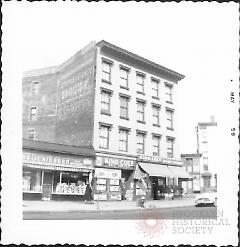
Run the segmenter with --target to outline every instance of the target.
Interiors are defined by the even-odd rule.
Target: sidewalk
[[[114,211],[131,210],[135,210],[139,208],[136,205],[136,201],[104,201],[94,202],[94,204],[86,204],[82,201],[23,201],[23,211],[26,212],[68,212],[72,211],[79,212],[85,212],[89,211],[91,212],[99,210],[100,211]],[[156,200],[148,201],[144,204],[146,208],[170,208],[179,207],[194,206],[194,197],[189,196],[185,196],[181,199],[167,200]]]

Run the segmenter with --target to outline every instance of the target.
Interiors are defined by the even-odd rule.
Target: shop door
[[[42,199],[45,200],[50,200],[52,195],[52,172],[47,172],[45,171],[43,175],[43,179],[42,192]]]

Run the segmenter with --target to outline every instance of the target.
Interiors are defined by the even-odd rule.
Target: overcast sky
[[[99,41],[103,39],[185,75],[185,79],[180,82],[178,87],[180,100],[179,113],[180,117],[179,122],[181,130],[180,136],[181,140],[181,153],[196,152],[196,146],[195,125],[199,122],[208,120],[211,115],[215,115],[216,121],[220,120],[223,113],[222,107],[226,86],[236,71],[233,65],[237,65],[238,53],[238,10],[235,3],[213,3],[125,3],[60,3],[36,2],[34,3],[17,3],[5,5],[5,44],[9,49],[8,58],[12,66],[20,72],[37,68],[57,65],[63,62],[93,40]],[[13,75],[19,75],[15,71]]]

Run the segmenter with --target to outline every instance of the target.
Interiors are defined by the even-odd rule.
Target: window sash
[[[142,134],[138,134],[137,137],[137,153],[140,154],[144,154],[145,142],[144,135]]]
[[[166,101],[172,102],[172,87],[171,86],[167,86],[166,84]]]
[[[35,140],[36,132],[35,130],[28,130],[28,139],[33,140]]]
[[[152,107],[153,113],[153,123],[158,125],[159,123],[160,117],[159,114],[160,116],[159,111],[160,111],[159,107],[152,106],[154,107]]]
[[[100,129],[100,134],[99,147],[102,148],[108,149],[109,147],[109,127],[101,126]]]
[[[158,137],[154,136],[153,139],[153,155],[161,156],[160,155],[160,137]]]
[[[137,105],[137,120],[140,121],[144,121],[144,104],[140,102],[138,102]]]
[[[137,75],[137,91],[140,92],[144,93],[144,77],[139,75]]]
[[[169,158],[173,158],[173,143],[174,141],[170,139],[168,139],[167,142],[167,157]]]
[[[119,151],[127,151],[128,145],[128,132],[124,130],[120,130],[119,133]]]
[[[121,69],[120,72],[120,86],[124,87],[128,87],[128,71],[123,69]]]
[[[111,80],[111,64],[104,62],[102,64],[102,79],[110,82]]]
[[[152,81],[152,91],[153,95],[152,96],[158,97],[159,95],[159,83],[153,80]]]
[[[101,92],[101,110],[105,111],[106,112],[110,113],[110,94],[106,92]]]
[[[173,112],[171,111],[167,111],[167,124],[168,122],[167,127],[172,128],[173,128]]]
[[[127,119],[128,115],[128,99],[123,97],[120,97],[120,116],[122,117],[126,117]]]
[[[36,107],[32,107],[30,110],[30,120],[37,120],[37,108]]]

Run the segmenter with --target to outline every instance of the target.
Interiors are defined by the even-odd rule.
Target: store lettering
[[[103,157],[101,160],[101,157],[98,157],[97,160],[97,164],[100,165],[104,165],[109,167],[126,168],[134,168],[134,161],[132,160],[114,159],[116,158]]]

